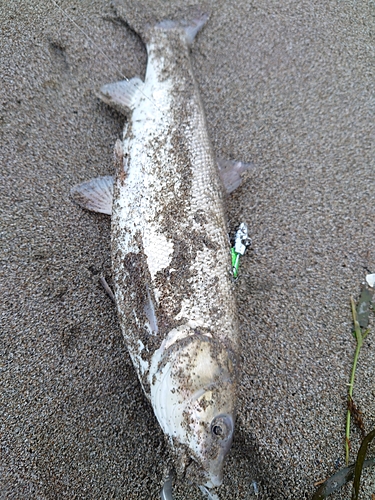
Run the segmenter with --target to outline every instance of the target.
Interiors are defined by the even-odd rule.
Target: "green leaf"
[[[363,328],[367,328],[369,323],[369,318],[370,308],[373,298],[374,293],[374,289],[371,289],[365,285],[362,288],[357,308],[357,318],[359,325]]]
[[[321,500],[326,498],[333,493],[341,488],[346,484],[353,479],[356,463],[342,469],[341,469],[323,483],[317,490],[311,500]],[[375,466],[375,457],[363,461],[363,468]]]
[[[355,465],[353,487],[352,500],[358,500],[359,496],[360,480],[365,461],[365,457],[367,450],[368,446],[375,437],[375,428],[363,439],[362,443],[358,452],[357,459]]]

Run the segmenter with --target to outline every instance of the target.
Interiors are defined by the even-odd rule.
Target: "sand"
[[[242,220],[248,223],[253,246],[243,258],[237,288],[242,354],[241,387],[235,440],[219,495],[222,500],[254,498],[251,482],[258,481],[260,499],[310,499],[316,482],[327,477],[344,464],[344,434],[347,387],[355,345],[351,332],[350,296],[358,297],[366,273],[375,272],[374,77],[374,4],[362,1],[327,2],[287,0],[283,2],[205,2],[212,16],[191,50],[193,66],[207,114],[209,130],[217,156],[255,162],[242,187],[227,200],[229,228],[232,233]],[[0,397],[1,453],[0,498],[5,499],[157,499],[169,461],[163,435],[142,392],[121,337],[114,307],[99,284],[99,275],[111,278],[109,218],[83,211],[72,203],[68,192],[75,183],[113,172],[112,152],[115,141],[120,136],[124,118],[98,101],[95,93],[102,84],[145,73],[146,51],[138,36],[117,19],[109,4],[103,0],[63,1],[63,8],[96,43],[90,43],[50,0],[26,1],[7,0],[1,4],[1,219],[1,390]],[[368,433],[375,425],[375,328],[362,348],[354,391],[355,400],[363,413]],[[151,14],[161,20],[186,2],[149,1],[147,8],[133,1],[122,10],[138,20]],[[175,500],[203,498],[195,486],[175,484]],[[374,471],[366,473],[364,499],[375,493]],[[353,427],[352,436],[354,460],[361,433]],[[334,500],[348,498],[348,491],[333,495]]]

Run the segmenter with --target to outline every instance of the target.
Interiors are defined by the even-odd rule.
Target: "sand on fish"
[[[355,346],[351,333],[350,295],[357,296],[366,274],[375,272],[374,79],[373,4],[362,1],[325,2],[288,0],[284,2],[205,2],[212,16],[192,48],[192,62],[206,111],[209,130],[217,156],[254,162],[256,167],[227,202],[230,232],[243,220],[248,224],[253,246],[242,260],[237,288],[242,350],[241,385],[236,434],[219,497],[228,500],[253,498],[252,480],[259,482],[259,499],[311,498],[315,482],[329,476],[344,464],[344,427],[347,385]],[[71,202],[68,191],[76,183],[113,172],[113,147],[122,130],[123,117],[99,102],[95,93],[102,84],[145,73],[146,51],[138,36],[116,17],[108,2],[102,0],[60,3],[68,13],[95,42],[94,46],[49,0],[22,2],[10,0],[1,4],[1,193],[1,381],[0,402],[1,452],[0,498],[8,499],[112,498],[157,499],[169,460],[164,439],[138,382],[121,337],[114,307],[98,282],[102,274],[110,281],[110,220],[105,216],[84,212]],[[364,415],[367,432],[375,427],[375,332],[370,333],[362,350],[353,395]],[[186,3],[156,1],[126,3],[125,10],[138,19],[149,10],[159,20]],[[176,499],[201,499],[197,488],[179,483],[175,488]],[[365,474],[364,498],[375,492],[373,471]],[[360,440],[360,431],[352,428],[353,458]],[[348,489],[331,498],[348,499]]]

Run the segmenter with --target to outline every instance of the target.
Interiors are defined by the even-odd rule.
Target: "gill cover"
[[[151,402],[159,423],[163,430],[170,438],[180,464],[191,462],[185,473],[190,479],[198,484],[204,484],[209,487],[219,486],[222,482],[222,473],[224,460],[231,447],[234,429],[236,392],[235,367],[235,356],[226,347],[211,337],[195,332],[188,327],[181,326],[173,330],[159,350],[155,353],[150,372],[151,394]],[[173,337],[174,342],[167,341]]]

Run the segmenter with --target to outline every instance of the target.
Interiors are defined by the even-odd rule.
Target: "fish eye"
[[[211,424],[211,432],[213,436],[221,440],[230,438],[233,432],[233,426],[231,421],[226,415],[215,417]]]
[[[219,425],[214,425],[212,428],[212,432],[217,436],[222,436],[224,431],[223,432],[223,428]]]

